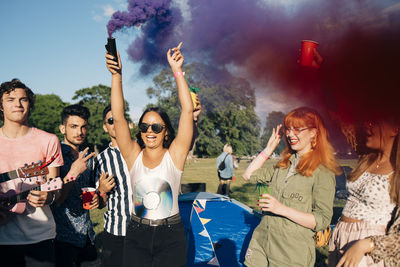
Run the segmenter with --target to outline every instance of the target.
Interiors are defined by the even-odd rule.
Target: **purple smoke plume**
[[[168,12],[171,0],[129,0],[128,3],[128,11],[122,12],[118,11],[113,14],[111,20],[108,22],[107,27],[110,38],[114,32],[123,28],[126,27],[138,26],[146,22],[154,17],[158,18],[161,22],[163,17],[167,17],[169,12]]]
[[[273,91],[280,92],[286,103],[298,98],[305,104],[328,109],[347,117],[350,113],[357,117],[365,116],[370,111],[380,110],[384,113],[400,114],[394,95],[399,88],[400,38],[400,5],[394,0],[372,1],[374,0],[296,1],[287,5],[279,4],[275,1],[259,0],[187,0],[188,11],[171,6],[171,1],[138,1],[129,0],[128,12],[116,12],[110,21],[108,27],[110,34],[124,27],[143,25],[140,29],[142,34],[131,44],[128,50],[130,60],[142,63],[141,71],[146,74],[151,72],[155,67],[165,65],[165,52],[182,40],[185,58],[223,68],[232,65],[240,68],[244,77],[269,89],[259,90],[259,94],[269,94]],[[311,39],[320,42],[318,49],[324,58],[324,62],[320,70],[309,70],[300,68],[296,62],[300,43],[303,39]]]

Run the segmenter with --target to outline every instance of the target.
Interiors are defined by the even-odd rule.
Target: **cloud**
[[[111,17],[114,12],[115,12],[114,8],[110,5],[109,4],[105,6],[103,6],[104,13],[102,14],[106,17]]]
[[[104,18],[103,16],[96,13],[97,12],[92,11],[92,19],[97,22],[101,22],[105,19]]]
[[[115,9],[109,4],[101,6],[100,5],[97,9],[97,10],[92,11],[92,19],[97,22],[103,22],[109,20],[112,15],[115,11]],[[120,7],[122,7],[122,4],[120,4]]]

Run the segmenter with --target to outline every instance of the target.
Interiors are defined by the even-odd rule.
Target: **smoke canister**
[[[198,88],[191,86],[190,85],[189,89],[193,104],[193,108],[196,109],[197,105],[196,102],[197,92],[201,91]]]
[[[111,54],[114,58],[114,60],[117,64],[118,66],[118,59],[117,54],[116,43],[115,38],[109,37],[107,40],[107,45],[106,43],[105,47],[109,54]]]
[[[318,46],[318,42],[317,42],[310,40],[303,40],[301,44],[301,53],[300,64],[303,66],[307,66],[307,67],[311,66],[314,59],[314,49]]]

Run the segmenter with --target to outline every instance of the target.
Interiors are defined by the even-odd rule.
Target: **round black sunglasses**
[[[165,126],[159,123],[149,124],[145,123],[141,123],[139,126],[139,128],[140,132],[145,133],[146,133],[149,127],[151,127],[152,131],[157,134],[161,132]]]
[[[111,125],[113,125],[114,121],[113,122],[113,117],[111,117],[107,119],[107,123]]]

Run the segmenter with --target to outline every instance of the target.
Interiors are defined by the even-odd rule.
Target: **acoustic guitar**
[[[16,213],[21,213],[25,211],[26,205],[26,199],[29,194],[31,190],[44,191],[49,192],[59,190],[63,187],[63,182],[61,178],[57,177],[38,186],[30,189],[26,191],[17,193],[15,190],[10,190],[5,193],[0,193],[0,206],[7,209],[11,212]]]

